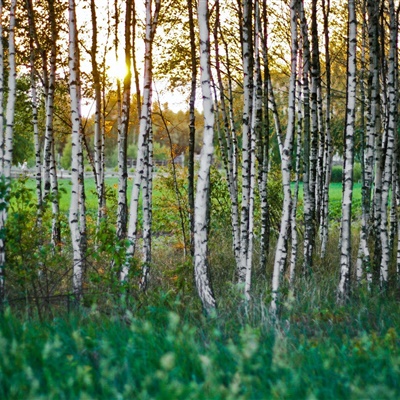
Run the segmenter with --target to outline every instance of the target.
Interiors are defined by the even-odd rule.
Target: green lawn
[[[87,207],[90,210],[95,210],[97,207],[97,201],[95,183],[94,178],[87,178],[85,181],[85,188]],[[69,207],[69,203],[71,188],[71,184],[69,179],[59,179],[59,185],[60,191],[63,191],[60,198],[60,207],[61,211],[67,211]],[[340,183],[332,183],[330,186],[329,197],[330,195],[330,207],[336,210],[341,208],[342,186]],[[354,186],[353,195],[353,202],[356,206],[361,204],[361,184],[357,182]],[[106,179],[106,185],[114,191],[116,196],[117,193],[118,177],[111,177]],[[26,188],[35,189],[35,181],[31,179],[27,181]],[[132,184],[132,180],[128,179],[128,200],[130,199]],[[300,185],[299,198],[302,201],[303,195],[302,185]]]

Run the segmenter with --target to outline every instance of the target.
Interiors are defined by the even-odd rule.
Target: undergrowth
[[[37,223],[34,198],[23,180],[13,187],[12,194],[18,201],[11,203],[7,229],[7,252],[8,256],[7,287],[9,306],[2,309],[0,317],[0,399],[288,399],[400,399],[400,314],[397,289],[393,284],[386,293],[369,292],[363,287],[354,290],[348,302],[340,305],[336,303],[339,257],[337,249],[338,229],[332,223],[327,255],[321,260],[317,256],[307,278],[299,278],[291,290],[284,278],[280,289],[278,314],[272,316],[269,310],[271,295],[270,286],[273,261],[274,225],[272,229],[269,261],[266,268],[257,265],[259,246],[255,243],[252,300],[245,302],[242,288],[235,284],[235,270],[230,237],[229,208],[225,197],[221,196],[226,190],[220,176],[214,171],[213,201],[218,203],[218,212],[211,215],[209,257],[213,287],[218,303],[216,315],[204,316],[193,282],[193,269],[190,257],[185,257],[179,213],[184,204],[174,202],[170,181],[164,179],[158,191],[169,194],[153,209],[159,235],[154,235],[150,285],[147,293],[139,293],[137,284],[140,268],[135,266],[128,287],[121,287],[116,275],[123,262],[126,243],[115,241],[116,200],[110,188],[109,213],[97,231],[92,217],[88,219],[88,246],[84,295],[79,306],[66,297],[71,280],[71,249],[66,215],[60,215],[63,241],[54,249],[49,240],[51,216],[48,209],[41,217],[41,224]],[[356,258],[357,242],[355,232],[353,260]],[[297,266],[301,266],[300,246]]]
[[[328,299],[318,308],[311,309],[295,296],[283,307],[278,319],[271,316],[265,303],[261,299],[250,304],[223,302],[216,315],[207,318],[203,316],[196,300],[191,304],[184,303],[174,295],[153,293],[151,297],[117,307],[113,313],[107,315],[95,307],[40,322],[37,318],[21,319],[6,310],[0,321],[0,399],[116,399],[120,398],[157,399],[312,399],[389,399],[400,398],[400,374],[400,312],[396,298],[364,295],[343,306],[337,306]]]

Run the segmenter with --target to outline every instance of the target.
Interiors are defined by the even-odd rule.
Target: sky
[[[107,40],[108,13],[113,16],[114,12],[113,0],[111,0],[111,5],[109,5],[109,0],[96,0],[97,15],[98,23],[99,61],[104,54],[104,50],[107,45],[106,62],[109,68],[109,73],[116,85],[117,78],[123,79],[126,69],[124,61],[124,27],[123,16],[125,11],[122,9],[118,32],[119,42],[117,55],[114,46],[114,32],[108,33],[109,36]],[[176,112],[180,110],[188,110],[188,95],[177,91],[172,92],[167,90],[167,82],[157,81],[155,84],[161,104],[168,103],[170,109]],[[91,18],[90,9],[85,9],[83,5],[88,4],[87,0],[81,0],[77,2],[77,20],[82,40],[86,38],[91,43]],[[89,116],[94,112],[93,99],[83,99],[82,106],[82,114],[85,118]],[[139,37],[136,41],[136,51],[139,70],[141,65],[143,65],[144,45],[142,40]],[[91,72],[91,63],[88,54],[82,54],[81,69]],[[139,1],[136,4],[138,14],[144,16],[144,2]],[[156,91],[154,91],[153,97],[153,101],[158,101]],[[201,108],[200,102],[196,108]],[[125,2],[119,1],[120,5]],[[142,82],[142,76],[139,81]],[[134,89],[132,84],[132,91]]]

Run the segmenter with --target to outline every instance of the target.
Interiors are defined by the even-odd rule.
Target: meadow
[[[176,223],[176,214],[168,216],[165,210],[177,211],[168,202],[163,209],[155,207],[156,230],[167,229],[171,234],[155,238],[151,285],[147,293],[139,293],[134,290],[115,292],[108,290],[110,283],[107,273],[101,271],[116,253],[116,244],[111,242],[105,250],[100,247],[88,260],[96,273],[89,284],[95,285],[99,293],[68,309],[60,307],[38,314],[33,307],[4,307],[0,316],[0,399],[271,399],[400,399],[400,309],[396,287],[384,293],[362,289],[355,290],[351,299],[341,306],[336,303],[336,290],[338,279],[337,229],[332,230],[328,254],[323,260],[316,259],[312,275],[307,279],[298,278],[293,292],[283,285],[284,296],[277,315],[271,315],[268,308],[271,297],[269,286],[271,271],[269,266],[265,276],[256,268],[254,278],[253,297],[250,303],[244,300],[241,288],[232,283],[234,273],[229,236],[229,225],[220,211],[211,227],[210,255],[212,280],[218,303],[217,314],[204,316],[194,288],[191,263],[183,259],[179,239],[179,227]],[[29,257],[32,232],[17,241],[26,253],[15,260],[16,265],[36,265],[41,254]],[[333,221],[340,215],[341,184],[332,184],[330,190],[330,210]],[[173,192],[167,190],[164,181],[155,185],[155,204],[161,207],[167,201],[173,202]],[[86,186],[88,208],[92,213],[97,208],[93,180],[87,179]],[[61,180],[61,212],[67,212],[70,186],[68,180]],[[59,260],[47,250],[48,268],[64,270],[67,259]],[[107,178],[107,184],[115,198],[117,178]],[[356,185],[354,195],[355,205],[361,199],[360,185]],[[18,279],[28,279],[30,270],[26,268]],[[34,189],[34,181],[27,181],[24,186]],[[16,219],[19,224],[27,222]]]

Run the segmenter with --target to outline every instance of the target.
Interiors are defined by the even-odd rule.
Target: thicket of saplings
[[[273,317],[269,312],[271,267],[274,253],[274,241],[282,199],[278,172],[270,179],[271,233],[270,263],[264,271],[255,261],[252,302],[244,302],[243,288],[237,287],[230,239],[229,200],[224,179],[216,169],[212,170],[212,209],[210,229],[210,261],[213,286],[219,303],[216,315],[205,316],[195,293],[191,261],[183,255],[183,235],[179,207],[186,208],[185,171],[179,169],[177,177],[180,193],[180,207],[177,200],[171,170],[164,170],[162,179],[155,181],[154,203],[153,261],[150,286],[146,294],[136,290],[139,266],[132,272],[129,284],[121,288],[116,275],[124,258],[124,244],[115,241],[116,190],[113,186],[107,188],[108,206],[107,220],[97,230],[95,209],[88,209],[88,248],[86,262],[85,293],[81,305],[77,306],[64,295],[70,291],[72,259],[66,210],[61,214],[62,242],[55,248],[50,244],[51,209],[43,214],[41,224],[37,223],[35,196],[29,181],[22,179],[13,184],[7,228],[7,294],[10,306],[4,307],[0,322],[0,398],[61,399],[139,398],[144,399],[250,399],[271,398],[282,399],[391,399],[400,397],[400,313],[395,289],[382,293],[358,288],[347,303],[339,306],[335,300],[339,269],[338,238],[339,215],[333,215],[329,250],[324,260],[315,259],[312,274],[306,279],[298,278],[294,292],[284,285],[279,314]],[[357,239],[354,235],[354,254],[356,258]],[[359,216],[356,211],[354,220],[357,225]]]

